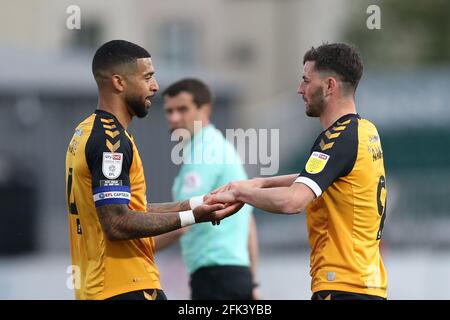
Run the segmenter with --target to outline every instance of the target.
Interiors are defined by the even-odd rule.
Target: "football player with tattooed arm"
[[[306,210],[306,217],[309,241],[311,246],[310,265],[312,300],[330,300],[360,299],[381,300],[387,298],[387,278],[380,252],[380,245],[386,214],[386,182],[382,148],[376,127],[371,122],[357,115],[355,103],[355,91],[364,69],[360,56],[353,47],[342,43],[321,45],[306,52],[303,61],[303,75],[298,91],[305,103],[307,116],[319,118],[323,130],[314,143],[308,160],[303,170],[298,174],[234,182],[218,189],[208,196],[205,203],[211,204],[220,203],[232,204],[245,203],[272,213],[293,214]],[[217,216],[222,218],[229,213],[222,212]]]
[[[196,223],[221,220],[216,217],[216,212],[226,215],[240,209],[240,203],[226,208],[221,204],[203,205],[203,197],[195,197],[189,200],[171,203],[147,204],[145,178],[142,163],[134,139],[127,130],[133,116],[145,117],[151,104],[151,99],[159,89],[149,52],[137,45],[123,40],[114,40],[104,44],[97,50],[93,59],[92,68],[99,95],[97,110],[77,126],[68,148],[66,158],[66,183],[71,256],[74,267],[75,295],[76,299],[109,299],[156,300],[167,299],[161,289],[159,273],[154,259],[155,245],[152,237]]]

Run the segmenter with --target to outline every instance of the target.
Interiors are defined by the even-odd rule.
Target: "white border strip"
[[[322,191],[318,184],[316,182],[309,178],[308,177],[300,176],[293,182],[298,183],[302,183],[306,185],[310,188],[311,188],[314,193],[315,193],[316,197],[319,197],[322,193]]]

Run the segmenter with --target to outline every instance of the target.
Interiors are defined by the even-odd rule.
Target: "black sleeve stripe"
[[[336,121],[338,122],[335,123],[339,126],[350,124],[351,120],[352,119],[349,119],[343,122]]]
[[[325,137],[326,135],[327,139],[334,139],[338,137],[340,137],[338,136],[342,133],[339,132],[335,133],[331,133],[330,130],[328,130],[325,133]]]
[[[344,131],[346,128],[346,126],[342,125],[340,126],[335,126],[331,128],[331,130],[336,131]]]
[[[114,139],[116,136],[120,134],[120,131],[116,130],[117,131],[105,130],[105,134],[106,134],[110,137]]]
[[[334,142],[325,143],[324,140],[325,139],[321,139],[319,146],[321,150],[321,151],[325,151],[332,148],[334,144]]]
[[[132,163],[133,155],[133,149],[132,144],[125,131],[119,124],[115,123],[116,119],[97,115],[97,116],[94,122],[91,134],[86,144],[86,160],[90,171],[92,175],[92,188],[95,189],[101,187],[108,180],[118,180],[110,182],[114,182],[118,185],[125,186],[129,186],[129,171]],[[106,153],[122,153],[122,166],[116,168],[121,169],[120,174],[117,178],[113,179],[105,176],[103,165],[104,158]]]
[[[101,122],[104,123],[109,124],[114,123],[114,119],[109,119],[101,118]]]
[[[110,152],[116,152],[120,147],[120,137],[118,138],[116,137],[120,134],[120,130],[119,130],[114,122],[114,119],[109,119],[101,118],[100,120],[104,129],[105,129],[104,132],[107,136],[111,137],[106,139],[106,146]]]
[[[323,192],[336,180],[347,175],[352,171],[357,158],[358,144],[358,119],[355,115],[353,117],[342,122],[337,122],[329,129],[321,134],[316,141],[311,151],[310,157],[300,176],[304,177],[298,181],[305,183],[314,191],[316,195],[320,194],[319,189]]]
[[[320,140],[319,146],[322,152],[332,148],[333,147],[335,142],[330,140],[333,140],[339,137],[344,130],[346,129],[347,125],[351,123],[350,119],[342,123],[336,122],[341,125],[330,128],[332,129],[327,130],[324,134],[325,137]]]
[[[358,131],[358,126],[359,120],[355,118],[354,123],[354,124],[349,132],[346,145],[347,145],[349,149],[347,153],[348,153],[349,161],[347,162],[347,166],[343,169],[341,174],[340,177],[343,177],[348,175],[352,171],[357,159],[358,153],[359,140]]]
[[[109,139],[106,139],[106,146],[110,152],[116,152],[120,147],[120,140],[116,141],[113,145]]]
[[[110,129],[108,130],[115,129],[117,128],[115,124],[108,125],[104,124],[103,123],[103,128],[106,129]]]

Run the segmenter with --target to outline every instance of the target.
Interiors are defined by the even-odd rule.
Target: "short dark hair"
[[[98,83],[107,74],[111,72],[117,72],[117,68],[125,66],[127,67],[132,66],[136,66],[136,60],[142,58],[147,58],[151,57],[147,50],[131,42],[123,40],[113,40],[108,42],[107,42],[98,48],[93,58],[92,65],[92,71],[95,79]]]
[[[333,72],[340,76],[340,80],[350,84],[354,91],[356,89],[363,73],[363,65],[362,60],[359,54],[353,46],[343,43],[336,43],[328,44],[326,43],[316,48],[313,47],[305,53],[303,60],[303,65],[308,61],[315,61],[315,68],[318,72],[323,71]]]
[[[163,96],[173,97],[177,95],[182,92],[185,92],[189,93],[193,96],[193,100],[197,107],[201,107],[203,105],[212,103],[212,94],[208,86],[203,82],[197,79],[193,78],[185,78],[174,83],[167,88],[163,92]]]

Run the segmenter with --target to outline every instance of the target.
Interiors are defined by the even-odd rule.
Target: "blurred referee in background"
[[[256,274],[258,250],[256,226],[251,207],[245,204],[239,214],[223,221],[219,225],[203,224],[181,229],[156,237],[156,249],[162,249],[181,237],[182,256],[190,277],[191,299],[257,299],[259,295],[256,280]],[[247,179],[245,170],[235,149],[214,126],[210,121],[212,106],[212,95],[208,86],[198,79],[183,79],[169,86],[163,93],[166,118],[172,131],[178,129],[186,134],[185,147],[184,161],[173,184],[172,193],[176,201],[206,194],[228,182]]]

